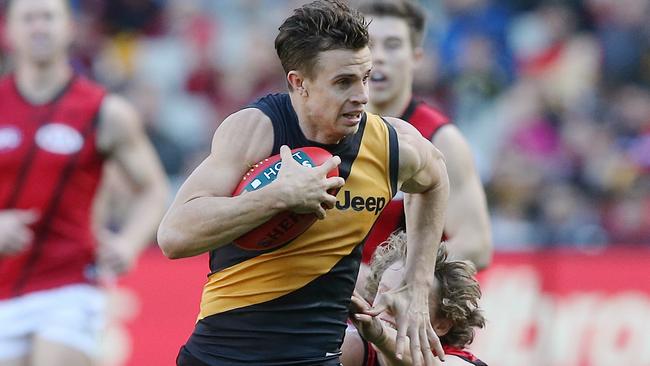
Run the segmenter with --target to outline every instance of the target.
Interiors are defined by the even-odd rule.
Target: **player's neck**
[[[394,98],[390,99],[384,103],[373,103],[372,97],[368,105],[368,110],[374,113],[382,116],[395,117],[400,117],[404,112],[408,106],[412,98],[412,92],[409,88],[409,90],[405,91]]]
[[[61,62],[55,62],[45,65],[36,65],[23,63],[16,66],[15,77],[17,87],[23,97],[32,103],[37,104],[43,104],[52,100],[66,85],[72,76],[72,70],[66,60]]]

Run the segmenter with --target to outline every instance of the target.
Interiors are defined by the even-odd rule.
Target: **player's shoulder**
[[[220,125],[218,129],[227,129],[236,131],[247,135],[253,131],[264,130],[268,130],[272,131],[272,126],[270,117],[261,110],[253,107],[248,106],[233,113],[226,117]]]
[[[124,97],[118,94],[110,93],[104,95],[102,102],[101,113],[102,120],[114,121],[118,123],[123,122],[130,122],[137,113],[134,106]]]
[[[227,146],[227,149],[240,155],[246,157],[245,161],[258,161],[270,155],[273,147],[274,137],[274,132],[271,120],[268,116],[258,109],[247,107],[236,112],[226,117],[218,127],[214,135],[212,143],[212,148],[213,152],[220,151]]]

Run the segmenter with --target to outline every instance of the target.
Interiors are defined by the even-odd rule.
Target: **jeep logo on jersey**
[[[0,127],[0,152],[17,148],[21,144],[22,136],[20,130],[14,127]]]
[[[82,147],[84,142],[82,136],[78,131],[71,127],[61,123],[50,123],[39,128],[35,137],[37,145],[44,150],[52,153],[69,155],[79,151]]]
[[[386,199],[383,197],[369,197],[365,198],[360,196],[351,197],[351,192],[345,189],[344,193],[343,202],[337,200],[336,208],[340,210],[346,210],[350,208],[356,211],[360,211],[365,210],[372,212],[376,215],[385,207],[386,203]]]

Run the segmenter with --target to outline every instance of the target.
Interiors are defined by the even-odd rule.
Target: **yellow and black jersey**
[[[274,143],[273,154],[279,153],[280,146],[285,144],[292,148],[311,146],[321,147],[341,157],[340,174],[347,181],[337,194],[338,201],[334,209],[328,211],[326,219],[318,221],[305,232],[285,246],[265,251],[248,251],[233,245],[226,245],[210,253],[210,274],[203,291],[200,312],[194,332],[186,345],[186,349],[196,358],[209,365],[319,365],[337,361],[345,329],[349,303],[355,284],[364,240],[381,212],[397,190],[398,150],[396,131],[379,116],[365,113],[356,134],[348,136],[336,145],[324,145],[308,140],[302,133],[288,94],[274,94],[262,98],[249,107],[259,109],[271,118],[274,130]]]

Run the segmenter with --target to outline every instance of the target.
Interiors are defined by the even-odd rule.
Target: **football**
[[[269,220],[235,240],[234,244],[243,249],[250,250],[266,250],[276,248],[289,242],[307,230],[317,219],[316,214],[300,214],[290,211],[286,211],[276,215]],[[277,177],[281,166],[281,157],[278,153],[254,165],[243,177],[241,181],[233,193],[233,196],[260,189],[274,181]],[[292,155],[295,161],[304,166],[309,167],[319,166],[333,156],[327,150],[316,147],[304,147],[291,150]],[[337,167],[328,172],[328,178],[340,175]]]

